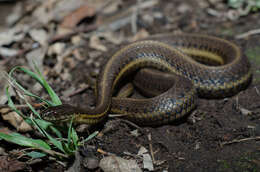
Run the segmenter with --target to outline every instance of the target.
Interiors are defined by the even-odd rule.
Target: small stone
[[[99,165],[99,160],[95,157],[87,157],[83,159],[83,165],[85,168],[89,169],[93,170],[91,169],[96,169]]]

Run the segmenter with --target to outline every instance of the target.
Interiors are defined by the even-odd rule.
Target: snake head
[[[49,107],[41,112],[41,115],[42,119],[55,123],[61,123],[68,122],[70,121],[77,110],[77,108],[71,105],[67,104],[63,104],[61,105]]]

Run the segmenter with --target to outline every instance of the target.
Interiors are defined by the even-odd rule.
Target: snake
[[[196,107],[198,97],[215,99],[233,96],[247,87],[251,80],[252,76],[249,60],[239,47],[233,42],[218,37],[202,34],[183,33],[179,34],[167,33],[151,36],[145,39],[128,44],[114,53],[101,70],[97,79],[96,88],[96,103],[95,107],[90,107],[86,105],[78,107],[68,104],[62,104],[57,106],[49,107],[42,113],[42,118],[51,122],[67,122],[73,119],[73,123],[78,124],[82,124],[95,125],[105,120],[109,113],[116,113],[123,114],[123,117],[135,123],[143,125],[161,125],[173,122],[191,113]],[[116,97],[114,95],[124,78],[130,78],[134,75],[133,79],[137,89],[150,96],[146,98]]]

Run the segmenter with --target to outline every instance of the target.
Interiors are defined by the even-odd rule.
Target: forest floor
[[[31,30],[44,31],[48,38],[36,39],[29,30],[22,39],[8,44],[0,44],[11,49],[20,49],[19,53],[7,58],[1,55],[1,66],[3,70],[8,71],[17,65],[30,66],[30,52],[35,53],[37,64],[43,72],[47,80],[64,102],[80,106],[83,101],[86,106],[95,104],[94,92],[90,80],[95,80],[102,66],[102,62],[123,43],[138,40],[159,33],[198,33],[218,36],[234,42],[240,46],[249,59],[252,66],[253,80],[247,89],[232,97],[221,99],[199,99],[198,105],[192,114],[193,118],[184,119],[174,124],[155,127],[136,127],[126,122],[118,121],[114,117],[107,120],[116,123],[112,130],[91,141],[95,147],[125,159],[136,159],[140,166],[140,159],[135,157],[142,146],[147,149],[153,160],[154,171],[234,171],[260,171],[260,35],[249,31],[260,29],[260,12],[252,12],[244,16],[235,15],[236,9],[228,8],[226,3],[219,1],[200,1],[188,0],[158,1],[154,0],[137,2],[124,0],[115,5],[114,3],[108,4],[103,10],[96,4],[90,4],[80,7],[64,16],[43,22],[44,18],[37,19],[36,9],[40,11],[39,7],[46,8],[47,2],[39,4],[27,0],[26,7],[27,13],[23,13],[23,17],[8,27],[16,27],[18,23],[31,23],[36,19],[42,22],[30,25]],[[27,163],[22,170],[35,171],[64,171],[65,167],[55,161],[44,157],[40,162],[31,165]],[[18,74],[20,80],[26,81],[23,85],[38,91],[37,95],[45,95],[44,91],[38,89],[30,79],[22,74]],[[14,149],[23,149],[14,145],[10,146],[0,139],[0,145],[8,155]],[[14,127],[1,118],[0,127],[4,129],[14,130]],[[104,155],[94,151],[93,156],[100,160]],[[75,14],[79,19],[72,21],[70,13]],[[73,32],[64,31],[67,26],[73,28]],[[50,11],[58,10],[52,6],[47,6]],[[80,10],[85,12],[88,8],[88,14],[78,14]],[[112,29],[106,28],[109,24],[116,27]],[[38,48],[32,49],[34,44],[38,42]],[[105,1],[98,0],[102,7]],[[103,127],[99,126],[96,130],[101,131]],[[1,100],[1,104],[6,104],[6,100]],[[99,167],[92,171],[101,171]],[[99,29],[100,33],[93,33]],[[32,136],[32,132],[25,133]],[[25,162],[24,158],[18,161]],[[134,9],[139,5],[139,10]],[[137,135],[132,133],[137,130]],[[69,159],[69,164],[74,163]]]

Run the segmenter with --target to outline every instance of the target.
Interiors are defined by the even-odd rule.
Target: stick
[[[237,139],[227,142],[223,142],[220,144],[221,146],[230,144],[243,142],[251,140],[260,140],[260,136],[256,136],[258,137],[253,137],[241,139],[237,140]]]
[[[260,34],[260,29],[253,29],[255,30],[251,30],[242,34],[237,35],[235,38],[238,39],[242,39],[251,35],[258,34]]]

